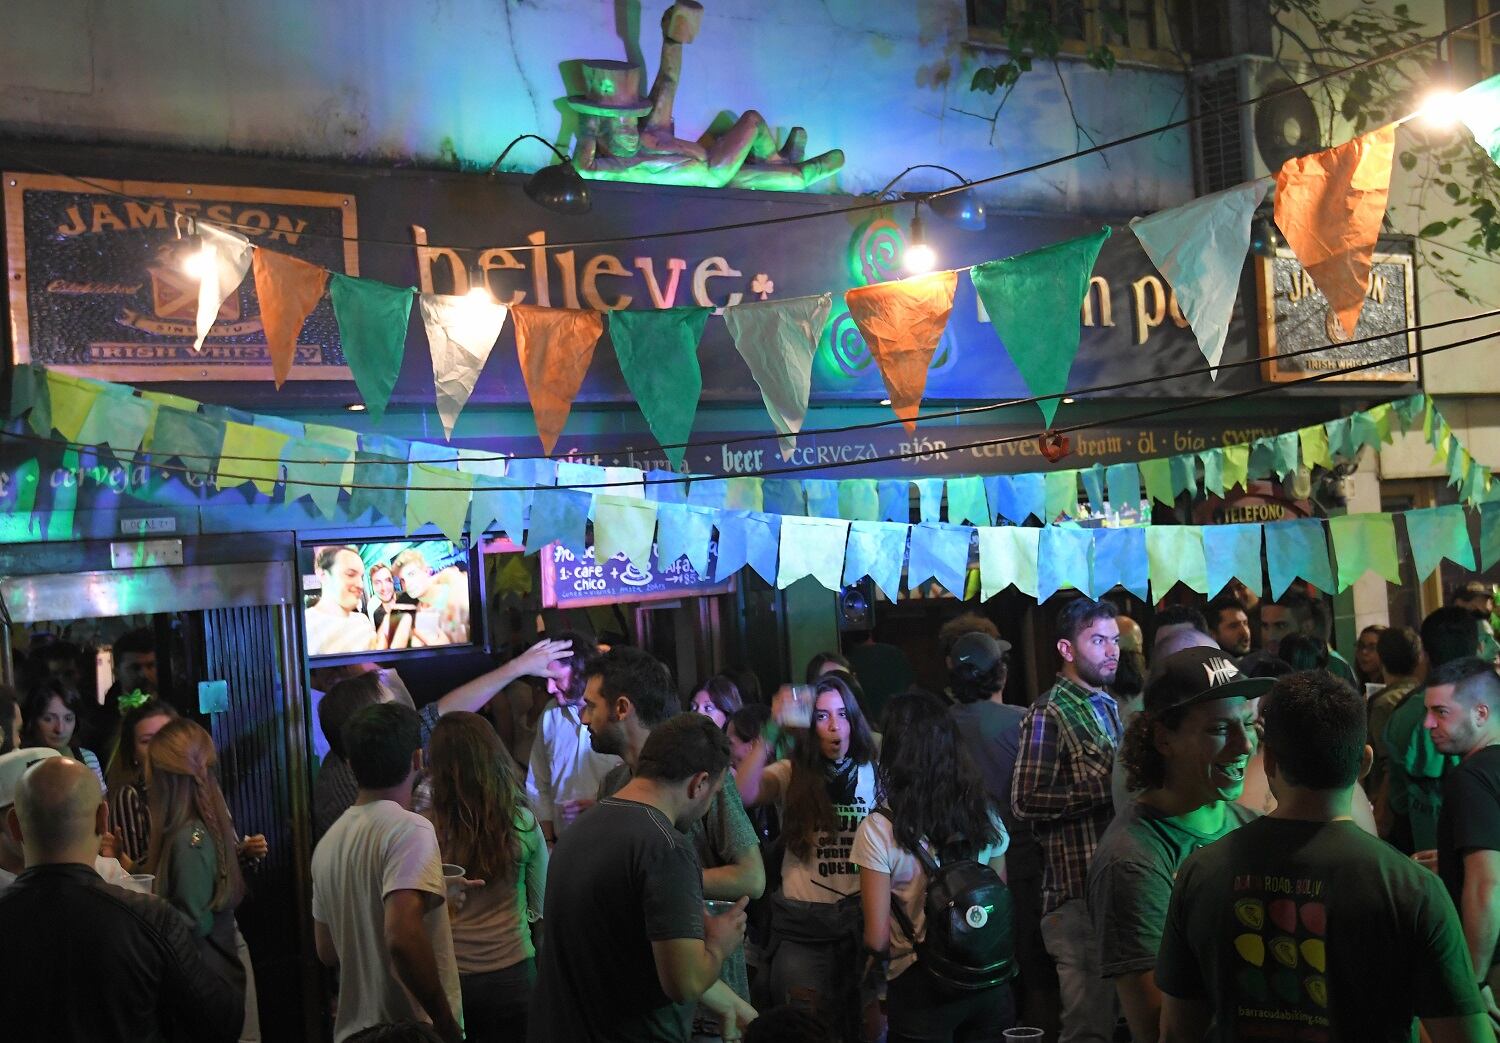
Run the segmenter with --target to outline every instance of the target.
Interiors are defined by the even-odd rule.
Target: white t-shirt
[[[363,651],[373,647],[375,635],[374,625],[369,616],[359,612],[344,615],[339,612],[323,610],[315,606],[305,611],[307,651],[309,655],[322,655]]]
[[[423,921],[435,955],[438,972],[454,1017],[461,1020],[461,998],[458,971],[454,955],[437,839],[431,823],[392,801],[377,801],[347,809],[318,843],[312,859],[312,911],[314,919],[329,927],[340,962],[340,985],[335,1036],[336,1043],[365,1028],[382,1023],[414,1020],[431,1023],[429,1015],[396,977],[384,936],[384,897],[397,890],[416,890],[430,895]]]
[[[128,879],[130,875],[116,858],[96,856],[94,866],[97,873],[105,882],[118,885],[123,879]],[[0,868],[0,893],[4,892],[15,882],[17,875]]]
[[[782,892],[786,898],[799,901],[831,903],[859,892],[858,868],[850,857],[857,827],[876,806],[874,764],[858,765],[854,803],[834,805],[842,826],[838,832],[818,837],[811,858],[805,861],[796,858],[789,849],[785,852],[782,869]],[[781,796],[778,800],[778,810],[784,812],[784,801],[792,777],[792,766],[790,760],[781,760],[765,767],[764,776],[774,778],[779,783]]]
[[[854,841],[852,859],[861,868],[890,875],[892,895],[899,901],[919,936],[925,933],[924,897],[926,886],[926,873],[917,857],[897,844],[892,821],[884,815],[872,814],[860,824]],[[916,961],[913,946],[893,915],[890,922],[891,941],[887,977],[894,980]],[[974,861],[984,864],[1002,855],[1008,847],[1009,838],[1002,823],[992,809],[991,820],[1000,838],[998,842],[981,850]],[[924,839],[924,847],[932,854],[931,846]]]
[[[553,822],[554,835],[561,836],[566,828],[556,805],[569,800],[597,800],[602,780],[623,761],[618,756],[594,752],[590,732],[581,719],[581,708],[555,703],[542,714],[536,736],[531,747],[527,786],[538,821]]]

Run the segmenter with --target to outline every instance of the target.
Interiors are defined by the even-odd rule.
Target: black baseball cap
[[[949,657],[954,667],[965,665],[977,673],[987,672],[1003,659],[1012,647],[1008,642],[990,636],[984,633],[975,631],[964,634],[956,639],[950,649]]]
[[[1148,685],[1144,693],[1144,712],[1153,715],[1200,702],[1235,697],[1254,699],[1267,693],[1275,682],[1275,678],[1251,678],[1242,673],[1228,655],[1217,647],[1190,647],[1172,654],[1162,661],[1160,672]]]

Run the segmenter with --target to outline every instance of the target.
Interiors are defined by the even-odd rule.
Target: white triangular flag
[[[737,349],[748,365],[761,391],[765,407],[779,435],[782,457],[788,459],[796,444],[796,435],[805,419],[810,392],[811,369],[823,327],[831,309],[831,294],[777,301],[759,301],[725,308],[724,317]]]
[[[496,303],[485,294],[457,296],[422,293],[420,297],[420,310],[428,337],[436,392],[436,404],[444,429],[446,438],[450,438],[457,419],[473,391],[479,375],[497,340],[509,311],[506,306]]]
[[[1153,263],[1174,290],[1183,313],[1197,337],[1201,351],[1216,378],[1240,282],[1241,273],[1250,244],[1252,216],[1271,185],[1271,178],[1260,178],[1129,223]]]
[[[246,236],[198,221],[197,231],[202,243],[198,261],[200,276],[194,352],[199,351],[225,300],[236,291],[248,272],[252,256],[252,248]]]

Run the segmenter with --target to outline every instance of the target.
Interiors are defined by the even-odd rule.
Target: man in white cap
[[[14,802],[17,786],[25,771],[41,761],[61,756],[58,751],[48,748],[24,748],[0,755],[0,893],[10,887],[25,867],[25,859],[21,844],[2,826]],[[104,880],[111,883],[119,883],[130,876],[116,858],[95,856],[95,869]]]

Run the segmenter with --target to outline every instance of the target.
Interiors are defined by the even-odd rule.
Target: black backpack
[[[1012,898],[1007,886],[989,866],[970,859],[956,859],[940,866],[921,845],[913,853],[922,865],[926,876],[924,907],[926,919],[925,935],[918,941],[911,922],[893,890],[891,898],[892,913],[906,935],[913,943],[917,965],[948,989],[963,992],[983,990],[1010,981],[1015,975]],[[875,812],[891,819],[889,809],[877,808]]]

